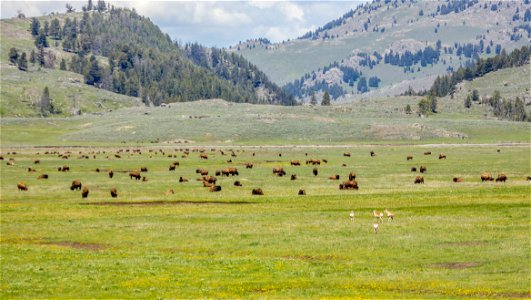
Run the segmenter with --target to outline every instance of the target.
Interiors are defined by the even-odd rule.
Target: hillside
[[[373,96],[397,95],[412,86],[416,91],[429,88],[436,76],[471,63],[480,57],[492,56],[504,49],[508,51],[529,44],[530,32],[529,21],[531,17],[529,1],[493,2],[461,0],[457,1],[377,1],[359,6],[343,16],[300,38],[272,45],[266,40],[254,40],[231,47],[232,51],[238,52],[255,64],[278,83],[286,86],[286,90],[302,97],[307,97],[312,91],[321,92],[326,90],[335,98],[346,93],[346,98],[363,97],[365,92],[376,91]]]
[[[203,48],[208,53],[216,54],[218,59],[208,66],[197,63],[187,50],[175,43],[148,19],[131,10],[112,7],[104,11],[88,11],[81,13],[54,14],[37,18],[16,18],[1,20],[1,32],[0,63],[2,67],[2,87],[1,116],[32,116],[41,114],[38,103],[44,87],[49,86],[55,107],[49,115],[66,115],[138,105],[140,99],[144,104],[157,106],[163,103],[190,101],[201,99],[220,98],[235,102],[279,104],[294,104],[293,100],[276,85],[269,80],[265,74],[237,54],[230,54],[222,50]],[[19,63],[24,54],[25,66],[21,67]],[[14,58],[10,58],[14,50]]]

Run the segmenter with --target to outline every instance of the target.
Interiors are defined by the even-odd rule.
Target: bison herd
[[[218,180],[216,176],[227,177],[232,177],[241,175],[238,168],[232,166],[214,171],[215,176],[209,175],[209,171],[203,167],[196,168],[195,172],[201,176],[198,180],[211,192],[222,192],[222,186],[217,184]],[[359,186],[356,180],[356,173],[350,172],[348,175],[348,180],[344,181],[339,184],[339,190],[358,190]],[[130,180],[141,180],[144,182],[148,181],[147,177],[141,174],[148,172],[148,167],[142,166],[140,170],[120,171],[128,173]],[[321,159],[311,158],[306,160],[306,165],[312,166],[311,173],[314,177],[319,175],[319,168],[322,163],[328,163],[328,159]],[[82,198],[87,198],[90,191],[87,186],[83,186],[80,180],[73,180],[70,187],[71,191],[81,191]],[[483,172],[480,177],[482,182],[489,181],[506,182],[508,178],[504,173],[499,173],[496,179],[488,172]],[[131,150],[120,150],[114,154],[114,158],[121,159],[124,153],[136,154],[140,155],[141,151],[138,149]],[[287,173],[283,166],[272,167],[272,172],[275,176],[280,177],[286,176]],[[62,159],[70,159],[71,152],[60,153],[56,152],[47,152],[44,154],[57,154]],[[427,167],[421,164],[417,170],[416,166],[409,169],[413,172],[427,173]],[[168,170],[174,173],[181,164],[177,161],[173,161],[169,166]],[[204,150],[192,149],[192,152],[196,151],[201,153],[199,155],[200,160],[207,160],[209,157]],[[242,164],[249,173],[258,162],[246,162]],[[28,191],[28,187],[24,182],[20,181],[17,185],[18,191]],[[301,167],[301,160],[290,160],[288,164],[292,167]],[[262,188],[253,188],[250,195],[264,195]],[[424,184],[425,180],[423,176],[416,176],[413,182],[415,184]],[[58,172],[69,172],[70,168],[67,164],[57,168]],[[110,189],[110,194],[112,198],[118,198],[118,190],[114,187]],[[340,180],[340,174],[329,175],[327,180]],[[233,186],[238,187],[243,187],[242,180],[237,180],[233,182]],[[452,181],[457,184],[465,181],[460,177],[453,177]],[[190,181],[181,175],[177,181],[182,184]],[[49,174],[40,174],[36,179],[49,179]],[[187,158],[190,152],[190,149],[182,150],[184,154],[180,157]],[[111,179],[115,176],[113,170],[106,170],[109,178]],[[7,166],[15,166],[14,159],[12,158],[7,161]],[[290,174],[290,180],[298,180],[297,174]],[[305,189],[299,189],[297,195],[306,195]],[[90,159],[89,155],[84,154],[78,157],[80,159]],[[351,153],[345,152],[341,155],[347,158],[351,158]],[[447,155],[440,153],[438,159],[446,159]],[[175,193],[173,189],[166,191],[166,195],[171,195]],[[41,164],[41,159],[34,159],[33,164]],[[408,161],[413,160],[413,155],[407,155],[406,160]],[[231,157],[237,157],[236,153],[230,149]],[[36,172],[35,168],[29,167],[28,172]],[[370,151],[370,156],[375,157],[376,155],[374,151]],[[178,156],[169,154],[168,157],[174,158]],[[101,168],[96,168],[96,172],[102,172]],[[222,155],[226,155],[224,151],[218,150]],[[91,152],[93,158],[96,158],[96,154]],[[429,151],[423,155],[432,155]],[[165,155],[164,151],[158,150],[163,155]],[[98,154],[106,153],[105,151],[96,153]],[[346,167],[345,162],[340,165]],[[251,153],[254,158],[256,153]],[[280,152],[278,157],[283,157]],[[531,181],[531,176],[526,178]],[[2,161],[5,158],[0,156]],[[212,148],[212,153],[216,150]],[[304,154],[308,157],[308,152]],[[232,164],[232,159],[228,160]],[[153,149],[148,151],[152,153]]]

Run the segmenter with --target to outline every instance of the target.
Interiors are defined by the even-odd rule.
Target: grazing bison
[[[132,171],[129,173],[130,179],[140,180],[141,178],[140,172],[136,171]]]
[[[375,152],[374,151],[370,151],[370,156],[372,157],[376,156]]]
[[[214,183],[210,183],[206,181],[203,181],[203,187],[211,187],[215,185]]]
[[[221,176],[222,173],[221,170],[216,170],[215,172],[215,176]]]
[[[145,177],[142,177],[142,182],[147,182],[148,181],[147,177],[143,176]]]
[[[306,195],[306,194],[305,190],[301,189],[298,191],[298,195]]]
[[[415,179],[414,184],[424,184],[424,178],[421,176],[417,176]]]
[[[446,155],[442,154],[440,154],[439,157],[439,159],[446,159]]]
[[[497,179],[496,177],[496,182],[505,182],[507,180],[507,176],[503,173],[499,173]]]
[[[282,167],[277,167],[273,168],[273,174],[277,174],[276,175],[281,177],[285,175],[286,175],[286,173]]]
[[[325,163],[328,163],[327,159],[323,159],[321,160]]]
[[[208,155],[203,153],[201,155],[200,153],[200,157],[199,155],[200,159],[206,159],[204,160],[208,159]]]
[[[358,190],[358,183],[354,180],[348,180],[350,181],[346,181],[340,184],[339,185],[339,189],[342,190]]]
[[[431,155],[432,154],[431,151],[426,151],[428,152],[424,152],[424,155]]]
[[[110,193],[112,198],[116,198],[118,195],[117,190],[114,186],[112,189],[111,187]]]
[[[25,183],[21,181],[21,183],[20,181],[17,185],[18,191],[27,191],[28,189],[28,188]]]
[[[33,168],[29,167],[28,170],[28,172],[35,172],[37,171]]]
[[[112,180],[114,173],[111,169],[108,173],[109,178],[111,178]]]
[[[221,171],[223,177],[224,176],[232,176],[239,175],[237,168],[231,167],[227,168],[226,168]]]
[[[301,164],[299,160],[293,160],[289,163],[293,166],[300,166]]]
[[[411,170],[411,172],[416,172],[417,170],[417,168],[416,167],[412,167]]]
[[[34,164],[40,164],[40,160],[39,159],[35,159],[37,160],[34,160]]]
[[[221,190],[221,186],[217,185],[213,185],[215,186],[210,187],[210,192],[220,192]]]
[[[352,172],[350,172],[348,177],[349,179],[349,181],[351,181],[355,179],[356,177],[356,173]]]
[[[69,166],[65,166],[67,165],[60,167],[59,166],[58,171],[64,172],[69,171],[70,171],[70,170]]]
[[[277,155],[280,157],[282,157],[282,154],[280,153]]]
[[[234,183],[234,187],[235,186],[241,187],[242,185],[240,181],[235,181]]]
[[[197,170],[196,168],[196,173],[201,174],[203,176],[208,175],[208,171],[207,169],[199,168]]]
[[[419,168],[420,173],[425,173],[427,170],[428,169],[424,166],[420,166],[420,170]]]
[[[529,181],[531,181],[531,176],[527,176],[526,180]]]
[[[217,180],[217,178],[213,176],[205,176],[201,179],[206,182],[215,184]]]
[[[73,192],[73,190],[81,190],[82,187],[82,183],[78,180],[73,180],[70,188]]]
[[[413,158],[413,156],[409,155],[408,157],[407,155],[407,159],[406,157],[407,161],[414,159]]]
[[[343,167],[347,167],[347,165],[343,163],[341,166]]]
[[[318,174],[318,169],[316,168],[315,167],[312,171],[314,176],[317,176]]]
[[[349,153],[343,153],[343,156],[346,157],[351,157],[351,154]]]
[[[82,198],[87,198],[89,193],[89,191],[88,187],[84,186],[86,187],[83,187],[82,194]]]
[[[260,188],[256,188],[258,189],[253,189],[252,191],[252,195],[264,195],[264,193],[262,189]]]
[[[48,174],[42,174],[38,176],[37,179],[48,179]]]
[[[14,166],[14,161],[10,160],[8,161],[7,161],[6,165],[10,166]]]
[[[146,167],[141,167],[140,172],[148,172],[148,168]]]
[[[492,181],[494,180],[492,176],[489,172],[485,172],[481,174],[481,178],[482,182],[487,181]]]
[[[312,159],[314,158],[310,159],[306,161],[306,165],[310,164],[315,165],[320,165],[321,161],[318,159]]]
[[[184,182],[188,182],[189,180],[181,176],[179,179],[179,182],[182,182],[180,183]]]
[[[291,180],[296,180],[297,179],[297,175],[296,174],[292,174],[291,176]]]
[[[463,178],[455,177],[453,178],[453,182],[457,183],[462,182],[464,182],[464,179]]]
[[[176,165],[175,164],[171,164],[169,167],[169,171],[175,171],[176,169]]]
[[[330,176],[329,175],[329,179],[332,180],[339,180],[340,179],[340,175],[336,175],[338,174]]]
[[[245,164],[245,167],[248,169],[252,169],[254,165],[252,164],[254,163],[249,162]]]

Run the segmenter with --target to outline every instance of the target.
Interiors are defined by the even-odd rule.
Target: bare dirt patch
[[[435,264],[434,266],[439,268],[452,269],[463,269],[475,267],[480,266],[480,263],[474,262],[455,262],[453,263],[445,263]]]
[[[108,206],[149,206],[172,205],[235,205],[252,204],[256,202],[236,201],[229,202],[223,201],[162,201],[158,201],[141,201],[119,202],[104,201],[102,202],[97,202],[79,203],[82,205]]]
[[[61,242],[44,242],[40,244],[46,245],[50,245],[63,247],[93,251],[97,251],[102,250],[107,248],[107,246],[106,245],[91,243],[84,243],[76,242],[65,241]]]

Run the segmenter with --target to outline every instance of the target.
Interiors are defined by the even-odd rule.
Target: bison
[[[481,178],[482,182],[487,181],[492,181],[494,180],[492,176],[489,172],[485,172],[481,174]]]
[[[171,164],[169,167],[169,171],[175,171],[176,169],[176,165],[175,164]]]
[[[507,180],[507,176],[503,173],[499,173],[497,179],[496,177],[496,182],[505,182]]]
[[[444,154],[440,154],[439,157],[440,161],[442,159],[446,159],[446,155]]]
[[[39,159],[35,159],[37,160],[34,160],[34,164],[40,164],[40,160]]]
[[[148,172],[148,168],[146,167],[141,167],[140,172]]]
[[[213,176],[205,176],[201,179],[204,181],[210,183],[215,184],[217,180],[217,178]]]
[[[223,177],[224,176],[232,176],[239,175],[237,168],[231,167],[227,168],[226,168],[221,171]]]
[[[254,163],[249,162],[245,164],[245,167],[248,169],[252,169],[254,165],[252,164]]]
[[[208,171],[207,169],[199,168],[197,170],[196,168],[196,173],[201,174],[203,176],[208,175]]]
[[[453,180],[453,182],[457,183],[462,182],[464,182],[464,179],[459,177],[454,177]]]
[[[143,178],[142,176],[142,182],[147,182],[148,180],[148,178],[144,176]]]
[[[406,160],[408,161],[413,159],[413,156],[409,155],[410,156],[407,156]]]
[[[253,189],[252,191],[252,195],[264,195],[264,193],[262,189],[260,188],[256,188],[258,189]]]
[[[343,153],[343,156],[346,157],[351,157],[351,154],[349,153]]]
[[[181,176],[179,179],[179,182],[182,182],[180,183],[184,182],[188,182],[189,180]]]
[[[117,189],[114,187],[110,189],[110,193],[112,198],[116,198],[118,196]]]
[[[235,181],[234,184],[234,186],[241,187],[242,185],[240,181]]]
[[[140,180],[141,178],[140,172],[136,171],[132,171],[129,173],[130,179]]]
[[[301,164],[299,160],[293,160],[289,163],[293,166],[300,166]]]
[[[332,180],[339,180],[340,179],[340,175],[336,175],[338,174],[330,176],[329,175],[329,179]]]
[[[215,186],[210,187],[210,192],[220,192],[221,190],[221,186],[217,185],[213,185]]]
[[[349,181],[351,181],[355,179],[356,177],[356,173],[352,172],[350,172],[348,177],[349,179]]]
[[[18,191],[28,191],[28,189],[27,185],[23,182],[22,181],[17,184]]]
[[[412,167],[411,170],[411,172],[416,172],[417,170],[417,168],[416,167]]]
[[[82,184],[79,180],[73,180],[70,188],[73,192],[73,190],[81,190]]]
[[[37,171],[33,168],[29,167],[28,170],[28,172],[35,172]]]
[[[372,157],[376,156],[375,152],[374,151],[370,151],[370,156]]]
[[[282,176],[286,175],[286,173],[282,167],[277,167],[273,168],[273,174],[277,174],[276,175],[281,177]]]
[[[421,176],[417,176],[415,179],[414,184],[424,184],[424,178]]]
[[[89,191],[88,187],[84,186],[86,187],[83,187],[82,194],[82,198],[87,198],[89,193]]]
[[[428,169],[424,166],[420,166],[420,170],[419,168],[420,173],[425,173],[427,170]]]
[[[69,166],[65,166],[67,165],[60,167],[59,167],[58,171],[64,172],[69,171],[70,171],[70,170]]]
[[[297,175],[296,174],[292,174],[291,176],[291,180],[296,180],[297,179]]]
[[[204,160],[208,159],[208,155],[206,154],[201,154],[199,155],[200,159],[206,159]]]
[[[114,174],[112,170],[111,169],[108,173],[109,178],[111,178],[112,179]]]
[[[298,195],[306,195],[306,194],[305,190],[301,189],[298,191]]]
[[[316,168],[315,167],[312,171],[314,176],[317,176],[318,174],[318,169]]]
[[[348,180],[350,181],[346,181],[340,184],[339,185],[339,189],[342,190],[358,190],[358,183],[354,180]]]
[[[433,153],[430,151],[426,151],[428,152],[424,152],[424,155],[430,155]]]
[[[310,159],[306,161],[306,165],[310,164],[315,165],[320,165],[321,161],[318,159]]]
[[[46,174],[42,174],[38,176],[37,179],[48,179],[48,175]]]

